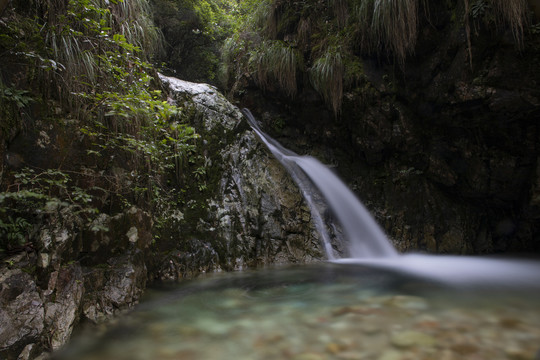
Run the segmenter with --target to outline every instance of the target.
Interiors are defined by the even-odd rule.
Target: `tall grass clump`
[[[47,82],[57,83],[55,87],[61,100],[68,103],[79,101],[73,94],[91,90],[98,86],[113,88],[118,84],[110,75],[110,70],[103,66],[112,54],[131,55],[146,60],[160,47],[161,41],[160,34],[150,18],[150,8],[148,0],[118,0],[114,1],[92,0],[69,0],[68,2],[54,0],[40,3],[39,13],[45,14],[49,21],[43,24],[42,31],[52,64],[52,68],[46,68],[43,75]]]
[[[524,28],[530,24],[528,13],[529,7],[526,0],[494,0],[494,6],[500,18],[509,24],[515,38],[521,45],[523,37]]]
[[[495,13],[496,25],[500,27],[504,26],[506,24],[509,26],[516,41],[520,47],[522,46],[524,30],[530,23],[529,14],[529,8],[527,0],[490,0],[489,4]]]
[[[262,14],[266,20],[263,28],[269,38],[275,38],[277,37],[281,14],[281,3],[278,1],[274,1],[268,6],[262,4],[261,11],[262,9]]]
[[[236,57],[238,56],[237,51],[237,47],[239,42],[237,37],[229,37],[224,41],[220,51],[222,60],[220,65],[219,74],[219,81],[224,88],[228,88],[230,77],[236,74],[235,63]]]
[[[398,62],[403,63],[406,57],[414,52],[415,47],[418,34],[418,27],[419,17],[418,13],[419,7],[418,0],[352,0],[352,8],[349,23],[351,31],[357,42],[356,47],[362,51],[369,53],[381,54],[385,53],[394,57]]]
[[[246,31],[249,29],[255,31],[262,29],[265,25],[270,15],[271,8],[271,4],[269,0],[263,0],[258,2],[249,8],[249,13],[244,17],[239,17],[245,22],[238,25],[241,31]]]
[[[269,89],[274,81],[278,84],[281,90],[288,96],[295,96],[297,91],[297,83],[296,79],[297,73],[297,69],[301,67],[300,55],[297,50],[293,48],[283,41],[277,40],[268,40],[262,42],[256,51],[253,52],[250,59],[251,67],[255,69],[254,73],[257,84],[264,89]]]
[[[158,28],[154,24],[152,19],[148,15],[150,10],[146,10],[133,18],[124,20],[118,23],[118,33],[123,34],[128,42],[140,48],[143,54],[150,56],[160,51],[163,43],[162,35]],[[129,13],[135,13],[134,11]]]
[[[342,55],[340,47],[329,47],[324,54],[315,60],[309,71],[309,75],[310,81],[314,88],[321,94],[327,105],[333,109],[335,115],[339,114],[343,96],[343,89],[344,67]]]
[[[357,40],[357,47],[363,51],[370,53],[374,50],[374,40],[371,35],[371,26],[373,19],[373,12],[375,0],[360,0],[354,1],[354,5],[352,11],[352,15],[350,19],[352,33]]]
[[[477,0],[471,3],[469,0],[463,0],[465,9],[464,21],[470,65],[472,69],[472,51],[471,28],[470,19],[477,21],[481,20],[487,25],[493,24],[498,28],[502,28],[509,26],[518,48],[523,48],[524,29],[530,25],[529,8],[528,0]]]
[[[371,24],[372,35],[375,39],[379,39],[381,45],[395,55],[399,62],[403,63],[408,54],[413,52],[416,44],[418,19],[418,0],[375,0],[374,4],[373,13],[372,26]]]
[[[307,18],[302,17],[299,21],[298,23],[297,30],[297,38],[299,46],[303,48],[308,48],[311,39],[312,29],[312,25],[311,20],[308,16]]]
[[[346,25],[349,14],[348,4],[346,0],[331,0],[333,9],[334,15],[337,21],[339,28],[343,28]]]

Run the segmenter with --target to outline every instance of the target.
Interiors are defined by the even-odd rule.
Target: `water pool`
[[[246,359],[254,360],[271,359],[315,360],[323,359],[409,360],[434,359],[440,360],[461,359],[540,359],[540,287],[499,285],[491,283],[454,284],[364,264],[321,263],[307,266],[287,267],[228,274],[219,274],[180,284],[159,286],[150,290],[136,310],[124,316],[101,334],[82,333],[54,359],[108,360],[169,359]]]

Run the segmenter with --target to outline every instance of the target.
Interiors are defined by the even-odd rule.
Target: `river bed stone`
[[[278,358],[287,360],[304,359],[421,360],[488,359],[492,360],[534,359],[540,340],[540,308],[532,294],[520,298],[508,297],[505,293],[471,295],[469,290],[445,290],[440,294],[429,292],[425,294],[385,290],[374,291],[367,286],[349,284],[346,292],[344,281],[338,286],[332,283],[282,283],[278,285],[263,285],[268,279],[261,278],[253,282],[248,281],[241,291],[238,284],[228,289],[188,293],[169,304],[160,303],[158,310],[146,309],[130,317],[129,328],[138,327],[135,333],[126,333],[125,341],[99,342],[95,353],[95,359],[131,359],[144,348],[148,360],[157,351],[170,354],[186,351],[195,358],[268,360]],[[396,303],[414,304],[413,310],[395,306]],[[365,313],[368,309],[376,310],[376,314]],[[420,312],[415,304],[423,304]],[[93,359],[81,356],[81,360]]]

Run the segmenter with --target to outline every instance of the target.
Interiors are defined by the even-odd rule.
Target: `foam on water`
[[[335,262],[345,264],[360,264],[387,269],[402,273],[451,284],[469,286],[494,286],[524,288],[531,287],[540,288],[540,262],[531,260],[519,259],[501,259],[466,256],[433,255],[413,254],[405,254],[392,258],[385,258],[363,259],[347,258],[335,260]]]
[[[233,359],[258,360],[281,359],[297,360],[306,359],[457,359],[468,358],[497,360],[516,359],[540,359],[540,263],[532,260],[410,254],[398,255],[374,220],[356,197],[330,170],[313,158],[299,156],[284,148],[260,130],[250,113],[246,111],[254,129],[274,154],[291,173],[306,198],[330,259],[337,257],[331,245],[324,214],[325,208],[316,197],[322,195],[349,241],[349,257],[311,265],[212,275],[206,278],[150,292],[134,312],[121,319],[101,336],[96,336],[94,327],[87,336],[80,336],[69,346],[54,356],[55,360],[128,360],[175,359],[192,360],[207,359],[224,360]]]

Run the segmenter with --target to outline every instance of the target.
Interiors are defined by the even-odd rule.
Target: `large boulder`
[[[182,215],[197,227],[187,231],[193,235],[179,246],[175,254],[163,267],[162,278],[185,276],[186,269],[196,267],[204,271],[220,269],[231,270],[276,263],[301,263],[319,260],[324,258],[316,231],[311,223],[310,213],[298,189],[286,171],[264,146],[249,127],[238,108],[232,104],[212,86],[187,82],[172,77],[160,76],[167,90],[170,101],[184,108],[185,113],[195,113],[191,124],[201,136],[200,150],[204,157],[207,192],[198,200],[204,209],[194,217],[187,208]],[[195,259],[204,259],[204,263]]]
[[[146,264],[150,256],[152,221],[143,210],[132,208],[114,216],[102,215],[96,221],[101,221],[100,231],[82,230],[68,213],[58,214],[58,217],[51,217],[49,223],[40,230],[38,241],[23,253],[4,259],[0,267],[0,358],[8,360],[15,359],[32,359],[43,353],[60,349],[69,339],[74,329],[81,321],[99,324],[135,305],[145,289],[148,276]]]

